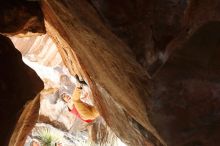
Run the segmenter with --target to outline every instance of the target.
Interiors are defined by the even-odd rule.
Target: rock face
[[[78,74],[81,78],[85,79],[92,91],[95,103],[101,115],[105,120],[108,125],[115,133],[119,137],[129,145],[166,146],[218,146],[220,142],[220,115],[220,99],[220,62],[219,58],[220,54],[219,48],[220,36],[220,4],[219,0],[166,0],[162,1],[156,0],[136,0],[138,1],[124,0],[119,1],[113,0],[43,0],[42,7],[46,21],[46,27],[49,34],[56,43],[64,61],[72,74]],[[21,73],[17,71],[19,66],[9,61],[3,60],[10,58],[3,54],[1,64],[5,70],[1,70],[1,77],[9,82],[10,92],[4,92],[6,88],[5,84],[1,84],[1,89],[5,98],[1,98],[1,114],[5,117],[10,117],[3,119],[3,127],[5,132],[15,124],[15,111],[21,108],[27,99],[35,94],[28,95],[29,88],[37,90],[32,84],[27,83],[27,88],[25,85],[21,86],[21,82],[26,84],[25,76],[26,72]],[[19,94],[21,103],[15,102]],[[8,29],[18,33],[17,28],[12,28]],[[1,44],[6,48],[5,44],[8,43],[7,39]],[[16,69],[8,70],[7,66],[12,66]],[[9,24],[3,26],[4,32]],[[16,79],[22,79],[13,84]],[[9,74],[16,72],[16,76]],[[26,94],[22,94],[24,89]]]
[[[93,92],[94,99],[99,111],[108,124],[117,135],[125,142],[130,145],[149,145],[188,146],[219,146],[219,111],[220,82],[219,71],[219,44],[220,40],[219,31],[220,24],[219,17],[220,15],[219,10],[220,2],[216,0],[209,1],[205,0],[200,1],[194,0],[184,1],[186,0],[149,1],[144,1],[140,0],[136,1],[93,0],[89,1],[60,1],[56,0],[52,1],[43,1],[43,9],[46,20],[46,26],[49,33],[58,44],[62,44],[60,51],[63,58],[69,58],[63,61],[65,61],[72,74],[79,73],[88,83]]]
[[[160,132],[161,136],[164,137],[169,146],[192,146],[196,145],[207,146],[215,146],[219,145],[220,132],[220,118],[219,114],[220,110],[219,106],[220,102],[220,79],[219,75],[220,71],[220,43],[220,22],[210,22],[197,30],[184,44],[180,49],[175,51],[154,79],[153,78],[154,84],[152,92],[152,98],[150,104],[148,104],[150,108],[150,116],[154,125]]]
[[[59,53],[55,44],[50,37],[46,34],[45,35],[26,37],[22,37],[22,38],[14,36],[10,38],[17,49],[21,52],[23,56],[32,61],[42,65],[51,67],[58,66],[58,65],[63,66],[62,59]]]
[[[40,95],[37,95],[34,99],[26,104],[23,111],[18,120],[15,127],[8,146],[24,146],[27,136],[32,130],[36,123],[39,117],[40,99]]]
[[[60,48],[61,56],[68,59],[64,60],[68,66],[68,67],[73,75],[75,70],[78,68],[84,79],[86,79],[92,91],[96,105],[101,115],[103,116],[107,123],[120,138],[130,145],[150,145],[154,144],[159,145],[165,144],[149,121],[146,111],[146,107],[144,101],[149,95],[147,80],[147,74],[135,60],[135,59],[128,47],[109,30],[100,20],[96,12],[87,1],[68,0],[70,1],[42,1],[42,8],[45,15],[46,23],[46,27],[49,34],[54,39],[57,44],[63,44]],[[74,69],[73,63],[79,66]],[[143,133],[141,133],[139,129],[141,126]],[[129,134],[125,132],[129,130]],[[149,137],[148,140],[145,136]]]
[[[19,114],[23,107],[27,101],[33,99],[39,91],[44,87],[42,82],[35,72],[23,63],[20,52],[16,50],[10,39],[1,35],[0,38],[0,47],[1,45],[0,54],[0,69],[1,67],[0,74],[0,90],[1,94],[0,99],[0,111],[1,119],[0,124],[1,130],[0,135],[1,133],[0,145],[4,146],[8,145],[8,141],[10,137],[9,137],[13,129],[20,114]]]
[[[9,35],[21,34],[32,33],[45,33],[45,30],[43,16],[39,6],[38,2],[22,0],[8,0],[10,1],[5,1],[1,2],[0,11],[0,32]]]
[[[137,60],[142,66],[146,68],[152,76],[164,61],[163,55],[164,55],[166,48],[170,41],[175,38],[182,28],[181,23],[185,8],[186,8],[187,4],[186,0],[162,0],[164,1],[156,0],[139,0],[135,1],[131,0],[120,0],[120,2],[116,0],[90,0],[93,5],[96,9],[98,13],[104,21],[116,35],[124,41],[131,49]]]

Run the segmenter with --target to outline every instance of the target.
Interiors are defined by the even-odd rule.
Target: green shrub
[[[38,127],[37,129],[36,127],[36,132],[37,136],[35,138],[40,142],[42,146],[51,146],[55,144],[56,143],[61,142],[62,138],[63,137],[59,136],[61,135],[55,132],[51,132],[51,130],[49,128],[45,127]]]

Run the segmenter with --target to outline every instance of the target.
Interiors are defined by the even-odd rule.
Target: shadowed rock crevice
[[[7,145],[6,141],[9,140],[12,131],[21,112],[23,107],[27,101],[33,99],[36,95],[43,87],[43,83],[40,79],[35,72],[22,62],[21,53],[16,49],[12,43],[9,38],[0,35],[0,69],[1,67],[0,74],[0,89],[1,93],[0,100],[0,104],[1,126],[1,134],[0,145]]]
[[[137,145],[158,146],[218,146],[220,137],[219,114],[220,108],[220,62],[220,0],[167,0],[163,1],[155,0],[120,0],[45,0],[40,3],[44,14],[47,32],[56,43],[63,60],[72,75],[78,74],[80,78],[85,80],[92,91],[95,104],[101,115],[114,133],[127,144],[133,146]],[[15,126],[17,112],[21,109],[28,99],[32,99],[41,88],[42,84],[38,79],[34,78],[26,67],[22,67],[21,57],[18,53],[7,51],[15,48],[7,38],[3,37],[0,50],[2,70],[0,72],[2,77],[1,82],[6,80],[8,85],[1,83],[2,94],[0,111],[3,117],[10,117],[2,119],[3,133],[9,135],[8,129]],[[8,10],[4,13],[14,17],[2,25],[2,32],[16,34],[30,29],[24,29],[31,16],[18,17],[20,13],[12,8],[12,13]],[[23,18],[17,25],[9,26],[19,18]],[[24,8],[20,4],[18,8]],[[26,14],[26,8],[22,13]]]
[[[187,5],[186,0],[167,0],[163,1],[153,0],[140,0],[136,1],[128,0],[121,0],[120,2],[115,0],[90,0],[90,1],[96,9],[107,26],[120,38],[130,47],[137,60],[142,66],[146,68],[151,75],[153,75],[159,67],[163,64],[164,60],[163,56],[165,52],[167,46],[170,42],[172,40],[180,33],[182,26],[181,22],[184,15],[184,11]]]
[[[137,132],[132,125],[127,124],[130,116],[132,117],[155,136],[162,143],[164,143],[156,131],[151,125],[148,120],[145,105],[143,101],[149,96],[147,87],[140,87],[144,85],[142,83],[144,80],[146,86],[148,86],[147,72],[136,62],[132,53],[128,47],[110,31],[108,29],[102,22],[94,9],[85,1],[65,1],[65,5],[59,1],[44,1],[42,9],[45,15],[47,31],[57,44],[62,44],[63,48],[59,48],[61,53],[62,58],[67,58],[66,63],[71,71],[78,69],[82,76],[87,82],[92,91],[95,103],[100,113],[103,117],[110,128],[123,140],[130,145],[142,145],[151,144],[151,140],[147,139]],[[70,62],[74,62],[78,67],[72,66]],[[128,136],[124,129],[128,130],[130,134]],[[74,75],[77,72],[70,72]]]
[[[152,122],[170,146],[177,146],[193,145],[193,143],[198,143],[203,146],[217,146],[219,143],[219,132],[220,126],[216,123],[220,122],[219,114],[220,110],[219,106],[220,102],[219,96],[220,92],[220,80],[219,76],[220,70],[220,58],[219,60],[220,52],[219,50],[220,46],[220,22],[209,22],[197,30],[186,42],[181,49],[174,51],[172,55],[154,79],[154,86],[152,94],[152,98],[149,106],[151,110],[150,115]]]

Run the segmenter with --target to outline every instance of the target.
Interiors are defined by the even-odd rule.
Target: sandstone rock
[[[180,49],[175,51],[160,71],[153,80],[153,84],[152,97],[149,103],[151,121],[169,146],[192,146],[196,145],[203,146],[218,146],[220,142],[219,140],[220,136],[220,125],[218,124],[220,121],[220,107],[219,109],[220,99],[219,97],[220,93],[220,58],[219,60],[220,52],[220,22],[210,22],[198,29],[185,43]]]
[[[163,141],[149,122],[145,106],[143,100],[149,96],[147,88],[147,73],[136,61],[129,48],[119,39],[102,23],[94,9],[90,6],[88,2],[84,0],[80,1],[73,0],[63,1],[48,1],[42,1],[42,9],[44,13],[46,21],[46,27],[49,34],[54,39],[57,44],[60,44],[60,50],[62,58],[66,58],[65,62],[73,75],[77,68],[92,90],[96,106],[103,117],[111,129],[123,140],[130,145],[150,145],[154,144],[159,145],[165,145]],[[145,129],[147,134],[144,136],[138,129],[137,125],[142,125],[142,129]],[[76,63],[76,69],[72,64]],[[144,137],[147,135],[148,138]]]
[[[26,34],[27,35],[33,35],[33,33],[45,33],[44,21],[42,13],[40,8],[38,2],[22,0],[8,0],[10,1],[5,1],[1,2],[0,11],[0,32],[9,35],[14,35],[18,34],[22,36]]]
[[[0,120],[1,134],[0,145],[4,146],[8,144],[7,143],[10,137],[9,137],[13,129],[20,114],[19,113],[27,101],[33,99],[39,91],[43,88],[43,84],[35,72],[23,63],[20,52],[16,50],[9,38],[0,35],[0,47],[1,45],[0,54],[0,89],[1,93],[0,102],[0,108],[1,122]]]
[[[181,22],[184,15],[184,11],[187,5],[186,0],[162,0],[164,1],[156,0],[139,0],[135,1],[129,0],[119,0],[121,1],[113,0],[91,0],[91,2],[94,6],[101,17],[109,28],[130,47],[137,60],[142,66],[146,68],[151,75],[153,75],[164,61],[163,55],[164,55],[167,45],[180,33],[182,26]]]
[[[64,61],[72,74],[77,74],[87,82],[93,93],[95,104],[108,125],[115,133],[119,137],[128,145],[181,146],[219,146],[219,128],[219,96],[220,92],[219,77],[219,70],[220,66],[219,62],[220,22],[220,2],[217,0],[188,0],[168,0],[162,1],[154,0],[139,0],[137,1],[125,0],[118,1],[114,0],[93,0],[87,1],[67,0],[63,1],[57,0],[46,0],[42,2],[42,7],[46,20],[47,31],[56,43]],[[13,32],[17,32],[17,29],[12,28]]]
[[[15,128],[12,135],[10,139],[9,146],[22,146],[24,145],[28,134],[31,132],[35,125],[38,119],[39,114],[40,102],[40,95],[37,95],[34,99],[26,104],[22,113],[19,118],[19,119],[16,124]]]
[[[19,37],[15,36],[11,37],[10,38],[17,49],[21,52],[24,57],[33,62],[37,62],[39,64],[50,67],[61,66],[63,66],[62,58],[61,57],[54,42],[52,40],[47,34],[44,35],[27,37]]]
[[[133,1],[110,1],[92,0],[91,2],[96,9],[96,13],[85,1],[71,3],[69,0],[62,3],[55,1],[51,2],[47,1],[43,4],[43,9],[47,22],[47,28],[58,44],[66,44],[60,49],[64,58],[70,58],[66,60],[69,69],[74,70],[70,63],[75,61],[76,65],[75,70],[80,70],[81,74],[87,81],[93,92],[95,102],[101,114],[109,125],[117,135],[130,145],[155,145],[186,146],[200,145],[209,146],[217,146],[220,142],[216,142],[219,137],[219,117],[218,119],[219,107],[218,93],[219,87],[219,50],[219,1],[213,0],[211,4],[207,1],[200,1],[192,0],[187,3],[184,1],[171,1],[163,2],[137,1],[137,10]],[[149,76],[144,69],[140,67],[134,59],[141,58],[138,54],[149,53],[141,39],[146,40],[146,45],[150,45],[149,48],[154,50],[151,56],[157,60],[150,63],[142,64],[153,76]],[[164,56],[158,66],[157,67],[158,57],[161,52]],[[145,20],[135,16],[143,16],[148,16]],[[118,36],[116,37],[109,31],[109,28]],[[129,130],[129,135],[123,131],[125,129]],[[97,14],[105,21],[104,25]],[[119,40],[122,39],[130,48]],[[143,12],[139,8],[143,5]],[[142,49],[136,51],[135,47]],[[140,20],[146,21],[139,24]],[[122,122],[126,119],[126,123]],[[133,52],[129,50],[131,48]]]

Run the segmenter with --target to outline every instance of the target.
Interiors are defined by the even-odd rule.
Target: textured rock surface
[[[165,140],[166,144],[172,146],[192,146],[196,145],[207,146],[218,146],[219,132],[219,87],[219,45],[220,40],[219,31],[219,1],[215,0],[209,1],[205,0],[199,1],[195,0],[191,0],[187,2],[183,0],[178,1],[176,0],[163,2],[155,1],[113,1],[91,0],[90,2],[96,9],[97,14],[85,1],[77,2],[63,1],[62,3],[57,1],[52,2],[48,1],[44,2],[43,8],[47,22],[47,28],[58,44],[66,44],[60,48],[63,58],[69,58],[64,61],[72,71],[79,69],[82,75],[88,82],[93,91],[94,99],[101,114],[109,125],[117,135],[130,145],[161,145],[162,141],[160,137]],[[155,74],[150,81],[146,71],[137,64],[135,59],[144,67],[149,71],[150,75]],[[120,38],[131,48],[132,53],[124,43],[114,36],[115,34]],[[72,62],[77,64],[73,70]],[[99,18],[102,18],[105,23],[104,25]],[[108,31],[109,27],[114,34]],[[151,125],[155,127],[156,131],[154,131]],[[157,136],[157,130],[160,136]]]
[[[219,146],[220,133],[218,132],[220,127],[218,123],[220,122],[219,115],[220,110],[219,107],[219,66],[219,44],[220,40],[219,35],[220,19],[220,2],[216,0],[209,1],[205,0],[200,1],[196,0],[189,0],[187,5],[186,1],[176,1],[178,5],[168,5],[176,2],[172,1],[160,2],[154,1],[153,6],[155,9],[153,17],[144,18],[148,21],[145,26],[149,23],[156,22],[154,26],[150,28],[154,43],[158,46],[163,46],[162,49],[166,49],[163,60],[167,62],[155,76],[152,81],[151,99],[146,102],[149,108],[150,117],[151,121],[169,146],[191,146],[195,145],[208,146]],[[97,8],[101,16],[110,27],[116,35],[125,40],[125,43],[131,35],[120,35],[124,32],[131,32],[131,30],[126,30],[129,20],[136,20],[132,15],[138,16],[139,13],[132,12],[134,9],[131,1],[124,1],[118,5],[113,1],[91,0],[92,4]],[[134,31],[131,36],[138,34],[147,34],[146,30],[139,31],[143,27],[136,27],[137,31]],[[141,51],[150,51],[142,45],[137,48],[142,48]],[[142,2],[142,7],[146,6],[147,1]],[[165,43],[167,36],[173,36]],[[171,29],[175,29],[170,31],[167,26],[172,26]],[[187,7],[183,16],[183,11],[185,6]],[[135,45],[135,41],[130,41],[131,44]],[[176,23],[168,23],[171,20]],[[148,46],[150,42],[145,41]],[[144,39],[143,35],[139,40]],[[174,19],[169,19],[175,15]],[[148,56],[144,61],[148,61]],[[141,1],[136,1],[136,3],[140,3]],[[150,46],[156,49],[158,47]],[[132,48],[135,46],[128,45]],[[150,16],[149,12],[146,16]]]
[[[191,146],[195,145],[208,146],[219,146],[220,131],[219,133],[220,127],[219,123],[220,121],[220,115],[219,117],[220,110],[219,106],[220,102],[220,76],[219,78],[220,70],[220,34],[220,22],[210,22],[197,30],[184,44],[180,49],[173,52],[168,61],[153,80],[154,82],[154,88],[152,94],[152,98],[149,104],[151,114],[150,114],[152,121],[162,136],[170,146]]]
[[[127,143],[131,145],[151,145],[152,143],[159,145],[163,142],[149,122],[145,106],[143,102],[144,98],[148,97],[147,84],[142,84],[147,78],[147,74],[135,60],[131,52],[127,46],[110,32],[106,26],[101,22],[97,14],[87,1],[74,1],[43,1],[43,11],[45,15],[47,32],[52,36],[57,44],[62,44],[62,48],[60,48],[61,56],[67,59],[65,61],[70,71],[74,71],[72,64],[75,62],[79,67],[83,76],[87,81],[93,93],[94,99],[97,107],[109,126],[110,126],[115,133]],[[142,125],[143,129],[149,138],[147,140],[142,133],[140,133],[138,125]]]
[[[124,41],[131,49],[137,60],[142,66],[146,68],[151,75],[153,75],[163,62],[164,60],[163,56],[165,52],[167,46],[171,40],[175,38],[182,28],[181,23],[184,11],[187,5],[186,0],[162,0],[164,1],[156,0],[139,0],[135,1],[131,0],[90,0],[91,2],[97,10],[101,17],[104,21],[116,35]]]
[[[1,35],[0,38],[0,47],[1,45],[0,52],[0,90],[1,94],[0,99],[0,113],[1,117],[0,124],[1,131],[0,132],[1,137],[0,141],[0,145],[6,146],[10,135],[15,125],[18,118],[19,118],[19,114],[23,107],[25,103],[29,100],[34,98],[39,91],[43,88],[43,84],[35,72],[23,63],[20,52],[15,48],[10,39]]]
[[[22,113],[19,118],[18,122],[16,123],[15,130],[14,130],[12,135],[10,139],[9,146],[23,146],[25,143],[27,136],[31,131],[35,125],[38,119],[39,114],[40,102],[40,95],[37,95],[34,99],[26,104]]]
[[[9,35],[22,34],[20,33],[25,34],[29,32],[38,33],[45,33],[45,30],[43,16],[39,6],[38,2],[22,0],[7,0],[9,1],[5,1],[1,2],[0,11],[0,31],[1,33],[5,33]]]
[[[125,142],[130,145],[146,145],[191,146],[218,146],[220,137],[219,98],[220,93],[219,60],[220,53],[219,49],[220,35],[220,4],[219,0],[167,0],[163,1],[155,0],[136,0],[138,1],[124,0],[119,1],[113,0],[92,0],[88,1],[84,0],[79,1],[77,0],[46,0],[42,2],[43,9],[46,19],[46,24],[49,35],[53,38],[57,45],[64,61],[73,75],[77,73],[87,81],[93,92],[94,99],[99,111],[108,124],[116,134]]]
[[[58,66],[63,66],[62,60],[60,55],[55,44],[50,37],[46,34],[45,35],[26,37],[22,37],[22,38],[14,36],[10,38],[17,49],[21,52],[23,56],[33,62],[37,62],[37,63],[45,66],[54,67],[60,65]]]

